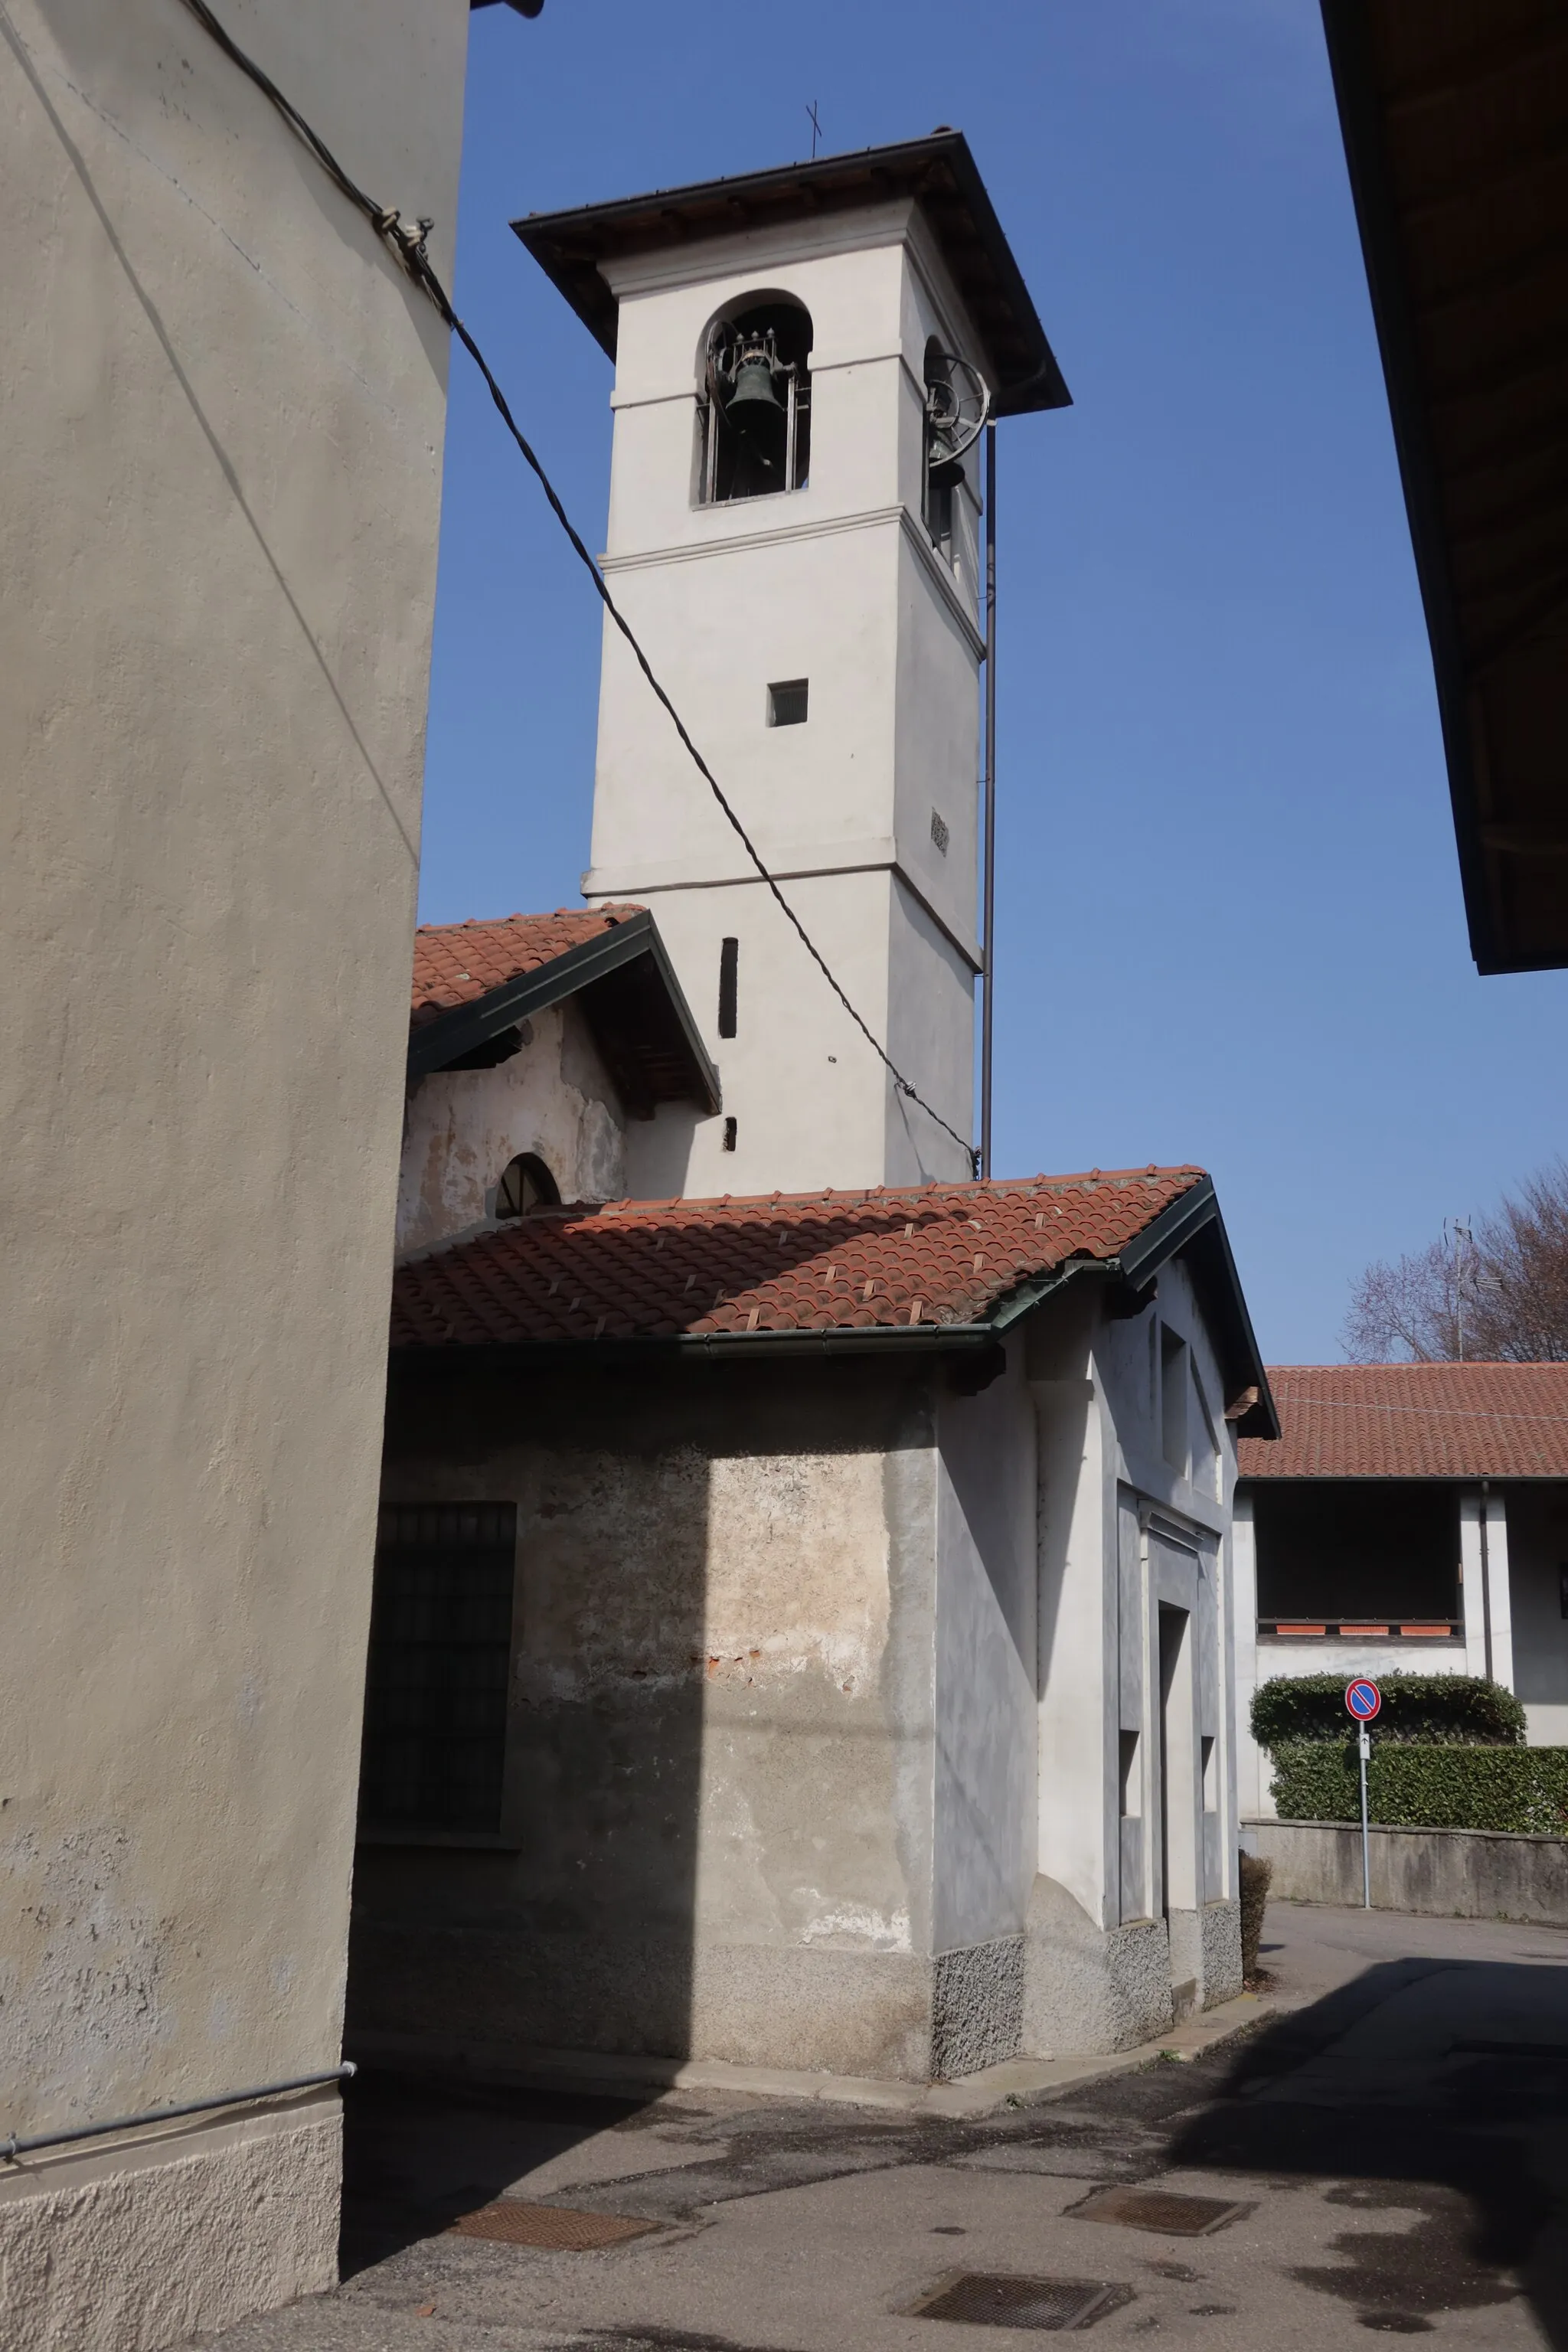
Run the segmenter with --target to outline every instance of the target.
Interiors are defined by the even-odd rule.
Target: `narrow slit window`
[[[1200,1740],[1200,1764],[1203,1810],[1206,1814],[1218,1810],[1217,1769],[1217,1743],[1215,1735],[1203,1735]]]
[[[1163,1325],[1161,1328],[1161,1414],[1162,1447],[1165,1461],[1180,1476],[1186,1477],[1189,1467],[1189,1437],[1187,1399],[1188,1376],[1186,1342]]]
[[[721,1039],[733,1039],[737,1034],[738,939],[725,936],[721,943],[718,1003],[718,1030]]]
[[[725,1118],[723,1129],[722,1149],[727,1152],[732,1152],[737,1149],[738,1138],[738,1122],[736,1117],[731,1116]]]
[[[805,724],[807,718],[809,680],[804,678],[770,684],[767,689],[767,722],[770,728]]]
[[[366,1826],[496,1832],[500,1825],[516,1550],[516,1505],[477,1502],[384,1507],[381,1514],[374,1582],[361,1792],[361,1816]]]

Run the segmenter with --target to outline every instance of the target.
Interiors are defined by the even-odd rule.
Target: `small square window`
[[[807,719],[808,679],[797,679],[770,684],[767,689],[768,702],[768,725],[773,728],[804,724]]]

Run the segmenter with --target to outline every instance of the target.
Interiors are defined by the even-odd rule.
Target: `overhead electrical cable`
[[[353,178],[290,100],[236,42],[205,0],[183,0],[187,8],[239,69],[256,84],[347,199],[364,216],[414,282],[420,287],[478,367],[504,425],[539,483],[552,511],[685,749],[742,844],[751,862],[843,1007],[889,1074],[897,1089],[921,1110],[964,1151],[973,1170],[978,1168],[977,1151],[918,1091],[901,1072],[851,1001],[768,868],[742,820],[697,746],[628,622],[617,607],[597,562],[570,519],[541,460],[517,422],[504,393],[475,340],[457,312],[429,259],[425,240],[433,223],[425,218],[409,226],[396,209],[380,206]]]

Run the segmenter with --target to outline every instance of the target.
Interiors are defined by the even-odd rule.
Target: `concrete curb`
[[[353,2054],[363,2063],[497,2084],[609,2097],[654,2096],[679,2090],[720,2092],[754,2099],[815,2101],[963,2119],[1049,2101],[1085,2083],[1136,2069],[1166,2056],[1187,2063],[1294,2004],[1273,1995],[1243,1994],[1175,2027],[1160,2039],[1121,2052],[1003,2062],[966,2078],[932,2084],[745,2066],[717,2061],[689,2061],[563,2050],[498,2051],[482,2045],[435,2046],[425,2040],[386,2034],[356,2040]]]

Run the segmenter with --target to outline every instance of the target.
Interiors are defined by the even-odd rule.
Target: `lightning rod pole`
[[[984,478],[985,537],[984,639],[985,665],[984,748],[984,789],[983,871],[982,1005],[980,1170],[983,1179],[992,1176],[992,1150],[996,756],[996,523],[995,425],[991,422],[985,428]]]

